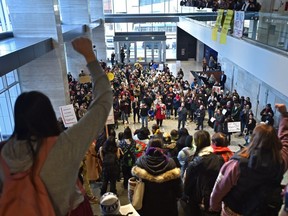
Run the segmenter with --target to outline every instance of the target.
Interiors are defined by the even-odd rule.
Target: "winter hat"
[[[114,193],[108,192],[104,194],[103,194],[100,200],[100,206],[102,215],[106,216],[107,215],[118,215],[119,213],[120,206],[120,202],[118,198]]]

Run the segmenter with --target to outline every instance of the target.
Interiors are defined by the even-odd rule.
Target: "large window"
[[[166,59],[173,60],[171,59],[176,59],[176,36],[177,24],[172,22],[163,22],[155,23],[157,22],[153,23],[113,23],[115,24],[110,23],[106,23],[105,26],[106,43],[107,51],[107,59],[110,59],[112,51],[113,52],[117,55],[117,51],[113,40],[114,34],[114,32],[165,32],[166,38]],[[141,46],[137,46],[137,48],[141,49],[143,47]],[[131,42],[136,42],[134,41],[128,41]]]
[[[12,31],[12,28],[9,16],[9,11],[7,6],[5,0],[0,0],[0,34],[1,32]]]
[[[16,99],[20,93],[20,86],[18,80],[17,71],[13,71],[1,77],[0,78],[0,141],[7,139],[12,134],[14,126],[13,108],[15,103]]]
[[[120,14],[118,13],[124,14],[155,13],[181,13],[183,7],[180,7],[180,0],[103,0],[103,4],[104,14]],[[189,8],[191,7],[187,7],[185,8]]]

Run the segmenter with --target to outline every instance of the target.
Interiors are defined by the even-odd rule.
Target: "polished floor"
[[[167,62],[171,72],[173,72],[174,76],[181,67],[184,72],[184,79],[187,79],[190,83],[194,77],[190,71],[193,70],[198,71],[202,70],[202,64],[190,59],[189,61],[181,61]],[[163,121],[163,124],[160,131],[169,133],[173,129],[177,129],[178,120],[167,119]],[[127,190],[123,189],[122,182],[118,182],[117,187],[118,195],[120,199],[121,205],[125,205],[128,204]],[[238,134],[233,134],[231,139],[231,143],[230,148],[233,152],[239,150],[238,144],[244,144],[245,142],[243,137],[238,137]],[[132,132],[141,127],[140,123],[133,124],[132,114],[129,120],[130,124],[129,125],[125,124],[119,123],[119,127],[116,132],[123,132],[125,127],[129,126],[131,128]],[[101,183],[97,182],[91,184],[93,191],[96,197],[100,197],[100,191]],[[196,131],[195,130],[196,126],[194,122],[188,122],[186,127],[192,136]],[[95,215],[101,215],[99,205],[94,203],[92,206]],[[204,122],[204,130],[207,130],[212,136],[213,132],[213,129],[207,125],[207,118]],[[148,123],[148,128],[151,130],[152,125],[157,122],[152,121]],[[180,208],[179,210],[179,216],[183,215]]]

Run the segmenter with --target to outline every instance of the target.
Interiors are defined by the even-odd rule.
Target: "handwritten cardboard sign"
[[[77,120],[73,105],[71,104],[62,106],[59,107],[60,111],[61,117],[63,121],[65,127],[69,127],[73,126],[76,122],[77,124]]]
[[[230,133],[237,132],[241,132],[241,122],[228,122],[227,124],[228,128],[228,132]]]
[[[114,118],[114,113],[113,106],[110,111],[106,121],[106,125],[113,124],[115,123]]]

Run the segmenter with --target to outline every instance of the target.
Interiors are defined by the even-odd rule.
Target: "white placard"
[[[228,128],[228,132],[230,133],[235,132],[241,132],[241,122],[228,122],[227,124]]]
[[[128,205],[121,206],[119,211],[121,211],[119,212],[123,215],[127,215],[129,213],[133,213],[128,215],[131,216],[140,216],[133,206],[131,205],[133,204],[126,204]]]
[[[115,123],[114,118],[114,113],[113,106],[110,111],[106,121],[106,125],[113,124]]]
[[[210,120],[211,123],[215,123],[214,122],[216,119],[217,118],[211,117]]]
[[[233,32],[233,36],[240,38],[243,36],[243,32],[244,22],[245,12],[243,11],[235,11],[234,14],[234,23]]]
[[[72,104],[68,104],[70,105],[60,106],[59,108],[61,116],[62,119],[65,127],[70,127],[74,125],[76,122],[77,124],[77,119],[75,113],[74,108]]]
[[[222,113],[224,116],[227,112],[227,110],[225,109],[224,110],[223,108]]]
[[[217,92],[215,93],[220,94],[221,90],[221,87],[219,86],[213,86],[212,88],[212,92]]]

